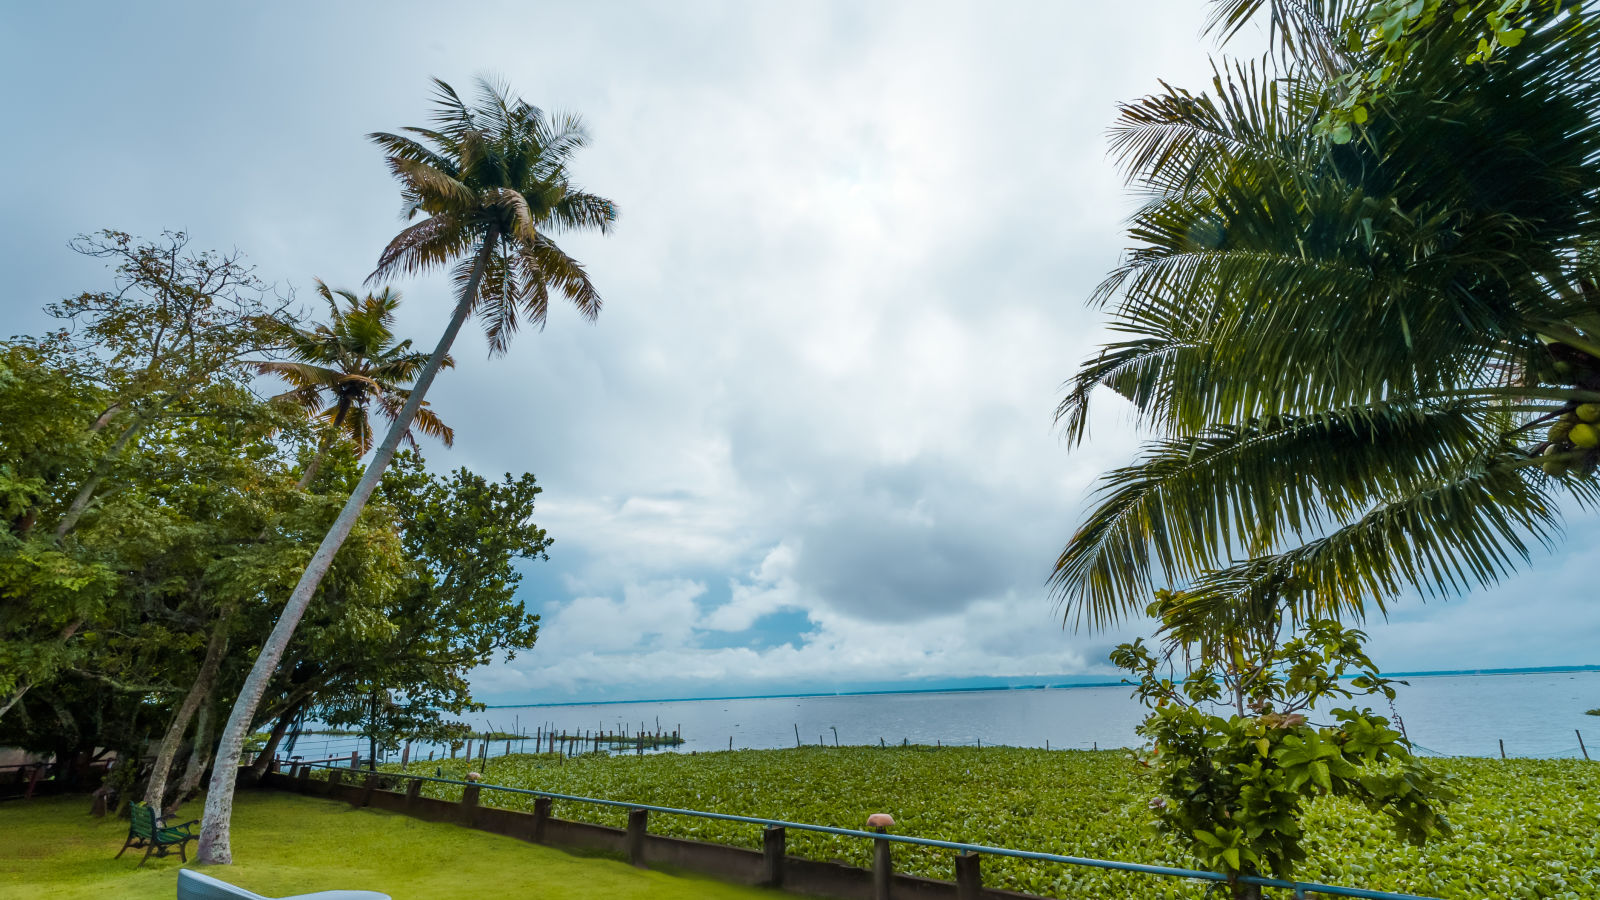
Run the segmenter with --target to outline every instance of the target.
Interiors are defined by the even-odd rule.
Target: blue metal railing
[[[379,777],[407,778],[420,781],[461,786],[470,786],[512,794],[669,814],[836,835],[989,855],[1162,876],[1220,882],[1228,881],[1221,873],[1165,866],[1104,860],[851,829],[723,813],[668,807],[433,777],[400,772],[368,772]],[[1254,885],[1292,890],[1297,899],[1312,893],[1369,900],[1439,900],[1426,896],[1252,876],[1240,876],[1239,881]],[[316,763],[307,766],[350,771],[350,767]]]

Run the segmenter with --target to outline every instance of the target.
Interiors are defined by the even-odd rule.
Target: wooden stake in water
[[[797,747],[798,748],[802,746],[797,723],[794,724]]]
[[[1499,739],[1500,754],[1503,761],[1506,757],[1503,739]]]
[[[1586,761],[1590,759],[1590,758],[1581,735],[1581,731],[1575,729],[1575,733],[1577,736],[1579,743],[1580,749]]]

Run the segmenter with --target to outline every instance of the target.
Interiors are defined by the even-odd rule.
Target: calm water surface
[[[727,700],[699,700],[492,708],[469,718],[474,727],[511,731],[553,727],[558,731],[629,731],[681,728],[686,742],[678,752],[749,749],[793,747],[797,739],[808,744],[939,743],[965,745],[986,744],[1062,748],[1120,747],[1138,744],[1134,729],[1145,713],[1126,686],[941,692]],[[1600,759],[1600,717],[1586,716],[1584,710],[1600,707],[1600,672],[1409,677],[1394,704],[1408,735],[1423,752],[1441,755],[1497,756],[1501,739],[1508,755],[1532,757],[1579,756],[1577,731]],[[356,739],[305,738],[296,753],[346,753],[358,746]],[[1384,713],[1382,700],[1367,704]],[[492,752],[504,752],[504,744],[496,743]]]

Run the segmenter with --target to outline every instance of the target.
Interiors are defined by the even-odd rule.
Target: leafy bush
[[[1301,823],[1310,801],[1320,796],[1343,797],[1388,817],[1401,838],[1418,845],[1450,829],[1439,808],[1454,797],[1436,773],[1411,755],[1409,741],[1368,708],[1332,708],[1334,723],[1316,726],[1309,718],[1323,701],[1377,695],[1392,700],[1395,692],[1361,649],[1365,635],[1331,620],[1312,620],[1294,634],[1292,622],[1271,606],[1263,614],[1193,633],[1167,623],[1165,653],[1153,654],[1141,639],[1115,648],[1111,660],[1136,678],[1135,695],[1152,711],[1137,730],[1153,743],[1138,759],[1156,773],[1161,793],[1148,802],[1160,830],[1176,838],[1206,869],[1227,875],[1235,900],[1258,900],[1261,887],[1237,880],[1241,876],[1292,878],[1305,853]],[[1161,590],[1151,612],[1165,614],[1182,596]],[[1181,681],[1173,680],[1180,660],[1185,673]]]

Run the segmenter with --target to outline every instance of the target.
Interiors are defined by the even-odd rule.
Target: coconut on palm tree
[[[259,373],[276,375],[294,388],[274,399],[298,403],[323,425],[323,436],[299,483],[302,489],[311,483],[333,441],[342,435],[352,441],[358,455],[365,455],[373,446],[370,409],[394,422],[411,392],[406,386],[426,364],[429,355],[411,350],[411,340],[396,341],[392,326],[401,295],[388,287],[360,299],[348,289],[335,291],[319,280],[316,291],[328,304],[330,319],[312,329],[294,328],[285,335],[290,360],[257,362],[255,366]],[[423,402],[416,412],[412,427],[451,446],[454,432]],[[453,361],[446,355],[441,367],[453,367]],[[404,439],[416,444],[409,430]]]
[[[1103,476],[1093,506],[1055,564],[1052,585],[1068,619],[1097,628],[1144,607],[1154,587],[1181,586],[1190,623],[1252,607],[1265,595],[1292,597],[1302,615],[1360,615],[1410,592],[1442,597],[1502,578],[1559,532],[1561,503],[1599,501],[1589,403],[1600,402],[1600,21],[1592,6],[1537,4],[1489,64],[1463,64],[1478,42],[1473,22],[1442,15],[1424,24],[1381,95],[1359,114],[1353,138],[1341,144],[1317,133],[1344,84],[1389,62],[1360,48],[1373,3],[1271,4],[1290,37],[1266,65],[1223,68],[1210,95],[1172,88],[1124,107],[1112,144],[1148,201],[1132,220],[1133,249],[1097,293],[1121,336],[1078,370],[1057,413],[1070,440],[1082,441],[1101,386],[1125,397],[1152,437],[1136,460]],[[1262,2],[1227,0],[1222,8],[1249,12]]]
[[[229,825],[236,770],[259,701],[300,619],[419,410],[425,394],[466,319],[476,313],[482,317],[492,353],[503,353],[520,323],[543,324],[552,292],[569,300],[588,320],[597,317],[602,300],[581,264],[558,247],[555,234],[592,229],[608,234],[616,218],[615,203],[574,186],[568,169],[572,155],[588,141],[581,119],[572,115],[552,116],[512,95],[505,86],[481,80],[475,104],[469,104],[447,83],[436,79],[432,127],[405,128],[402,134],[376,133],[369,136],[386,152],[389,168],[400,183],[406,218],[421,220],[403,230],[385,247],[369,282],[451,266],[460,292],[436,349],[417,374],[411,390],[345,506],[313,556],[241,688],[218,749],[197,852],[207,863],[230,863]]]

